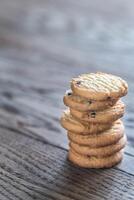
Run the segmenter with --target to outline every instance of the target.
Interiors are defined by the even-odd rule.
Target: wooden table
[[[34,199],[41,200],[102,200],[106,199],[111,200],[127,200],[134,199],[134,135],[133,131],[134,125],[134,40],[134,31],[133,27],[134,15],[134,2],[125,0],[111,1],[97,0],[93,1],[83,0],[70,0],[66,1],[60,0],[5,0],[0,2],[0,200],[30,200]],[[129,92],[128,96],[124,98],[127,108],[124,122],[128,139],[128,144],[125,153],[123,162],[114,168],[103,170],[83,169],[73,166],[67,159],[67,151],[68,147],[66,133],[59,123],[59,119],[64,106],[62,102],[62,98],[65,90],[69,88],[69,82],[71,78],[81,73],[91,72],[93,71],[101,71],[108,72],[119,75],[128,81],[129,87]]]

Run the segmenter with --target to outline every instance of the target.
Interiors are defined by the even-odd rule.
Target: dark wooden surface
[[[22,0],[1,0],[0,3],[0,200],[30,200],[34,199],[41,200],[87,200],[120,199],[125,200],[130,199],[134,199],[134,135],[133,131],[134,125],[134,40],[134,29],[133,25],[134,17],[134,2],[125,0],[111,1],[97,0],[93,1],[83,0],[70,0],[66,1],[60,0]],[[95,71],[101,71],[113,73],[119,75],[128,81],[129,87],[129,94],[124,99],[127,109],[124,121],[128,138],[128,144],[125,153],[123,162],[112,169],[102,170],[81,169],[72,165],[66,160],[68,146],[65,131],[60,127],[59,120],[63,107],[62,98],[65,91],[69,86],[70,79],[77,74]]]

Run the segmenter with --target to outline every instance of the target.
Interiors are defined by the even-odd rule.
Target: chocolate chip
[[[69,96],[73,94],[70,92],[67,93],[68,97]]]
[[[76,84],[79,85],[81,84],[81,81],[77,81]]]
[[[93,110],[90,115],[91,115],[91,118],[95,118],[96,114],[95,110],[94,112]]]
[[[90,100],[87,101],[89,102],[87,103],[92,104],[92,101]]]
[[[107,100],[111,100],[111,97],[107,97]]]

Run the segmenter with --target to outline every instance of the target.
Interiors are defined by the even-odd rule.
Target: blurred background
[[[62,133],[63,131],[58,123],[54,123],[59,119],[60,113],[63,108],[62,98],[65,91],[69,86],[69,82],[71,78],[81,73],[85,73],[97,71],[108,72],[118,75],[128,81],[129,87],[129,95],[123,99],[127,106],[127,112],[124,118],[128,137],[130,145],[134,147],[134,138],[133,134],[134,122],[134,62],[134,0],[115,0],[111,1],[101,0],[96,0],[92,1],[86,0],[69,0],[67,1],[59,0],[0,0],[0,79],[1,107],[11,111],[13,106],[18,109],[21,114],[25,105],[29,106],[31,110],[27,109],[28,114],[24,117],[31,122],[30,110],[43,112],[44,119],[48,122],[41,122],[41,120],[34,120],[33,127],[43,126],[50,132],[49,136],[44,134],[43,137],[51,141],[54,134],[54,129]],[[65,136],[59,133],[58,143],[66,143]],[[42,135],[38,128],[38,134]]]

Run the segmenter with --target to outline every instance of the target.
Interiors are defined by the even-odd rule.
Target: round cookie
[[[71,108],[82,112],[86,111],[90,111],[95,110],[95,111],[102,110],[106,109],[112,106],[116,103],[118,99],[110,99],[102,101],[96,101],[85,98],[74,94],[73,93],[71,90],[68,90],[64,96],[63,100],[65,105]]]
[[[96,133],[104,131],[110,128],[111,127],[111,123],[101,124],[95,124],[87,122],[81,122],[78,120],[77,120],[71,115],[69,110],[65,110],[63,114],[60,121],[62,126],[69,131],[76,133],[77,133],[81,134],[80,133],[84,135],[89,134],[96,134]]]
[[[119,120],[114,123],[114,124],[109,130],[96,134],[85,135],[77,134],[73,132],[68,132],[68,138],[75,143],[79,144],[80,145],[86,145],[92,147],[101,147],[113,144],[117,142],[123,137],[124,133],[124,127],[122,122],[120,121],[122,120]]]
[[[98,72],[96,73],[83,74],[75,78],[73,78],[71,82],[71,88],[74,93],[75,94],[76,94],[83,97],[95,100],[105,100],[113,98],[113,99],[122,97],[122,96],[126,95],[128,90],[128,86],[126,82],[122,79],[120,77],[109,74]]]
[[[94,148],[87,146],[77,144],[71,141],[70,140],[70,144],[69,144],[71,148],[75,150],[75,152],[76,152],[82,155],[92,156],[99,157],[104,157],[109,156],[119,151],[125,147],[127,141],[126,136],[125,134],[119,141],[114,144],[102,147]]]
[[[111,122],[115,121],[123,116],[125,110],[125,106],[123,102],[120,99],[114,106],[102,111],[90,111],[82,112],[75,110],[71,108],[70,111],[71,115],[80,120],[83,121],[94,123],[108,123],[109,121]]]
[[[69,150],[68,158],[70,161],[77,165],[81,167],[88,168],[109,168],[114,166],[120,162],[123,158],[123,150],[120,151],[110,156],[101,158],[92,157],[92,156],[90,157],[81,155],[77,153],[72,149]]]

